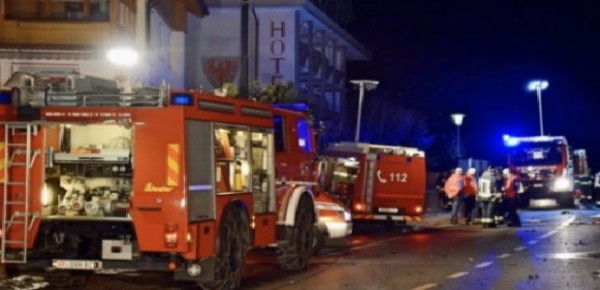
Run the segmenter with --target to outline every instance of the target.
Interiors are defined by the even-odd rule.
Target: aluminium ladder
[[[5,123],[4,150],[4,159],[3,164],[4,168],[2,218],[2,234],[0,259],[2,263],[25,263],[27,259],[28,234],[32,228],[36,215],[30,212],[30,191],[31,169],[40,151],[32,149],[32,136],[37,136],[37,124],[19,122]],[[20,255],[11,256],[7,255],[7,248],[18,250]],[[12,229],[17,229],[19,224],[23,231],[17,235],[10,235]],[[18,168],[23,168],[23,174],[10,174],[12,169]]]

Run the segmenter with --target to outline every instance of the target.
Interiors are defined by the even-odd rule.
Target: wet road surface
[[[289,273],[278,268],[275,250],[262,250],[251,253],[241,289],[271,290],[280,289],[308,289],[409,289],[419,290],[430,289],[600,289],[600,211],[577,209],[521,210],[522,228],[499,227],[494,229],[485,229],[477,225],[450,226],[447,213],[430,215],[424,223],[411,231],[401,228],[386,232],[381,226],[360,226],[349,240],[332,242],[321,255],[314,257],[308,271]],[[172,282],[167,273],[126,274],[114,275],[82,274],[67,276],[56,273],[44,273],[45,279],[50,285],[42,289],[117,289],[122,290],[149,289],[194,290],[199,288],[192,284]]]

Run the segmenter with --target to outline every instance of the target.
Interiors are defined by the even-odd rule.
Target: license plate
[[[379,212],[384,213],[398,213],[398,209],[396,208],[390,208],[380,207],[379,210]]]
[[[543,184],[534,184],[533,186],[537,188],[543,187]]]
[[[100,261],[86,260],[53,260],[52,264],[54,268],[63,269],[89,270],[101,269],[102,267],[102,262]]]

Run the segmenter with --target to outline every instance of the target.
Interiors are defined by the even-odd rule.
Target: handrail
[[[166,97],[161,91],[157,94],[113,94],[77,93],[51,93],[49,92],[45,94],[44,104],[47,106],[66,106],[89,107],[122,106],[138,106],[161,107],[165,105],[164,101]]]
[[[19,104],[25,104],[34,107],[54,106],[71,107],[105,107],[109,106],[118,107],[165,107],[169,86],[165,81],[157,88],[140,87],[132,90],[131,83],[125,82],[126,89],[122,89],[116,81],[70,73],[40,73],[36,74],[17,72],[9,79],[8,84],[19,89]]]

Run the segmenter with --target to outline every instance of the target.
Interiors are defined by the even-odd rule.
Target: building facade
[[[295,85],[299,101],[307,103],[313,108],[315,114],[320,120],[343,119],[345,106],[344,102],[347,84],[346,75],[346,63],[350,60],[369,60],[369,52],[339,25],[308,0],[254,0],[250,20],[248,24],[250,36],[250,80],[257,80],[263,85],[292,81]],[[240,0],[206,0],[210,10],[210,16],[188,22],[187,49],[190,60],[186,69],[186,83],[189,87],[206,90],[210,90],[219,87],[225,82],[238,83],[240,75],[241,14]]]
[[[4,83],[14,71],[42,72],[76,72],[111,79],[125,75],[148,85],[157,85],[164,79],[175,87],[184,87],[185,57],[183,51],[185,44],[185,29],[189,18],[205,16],[207,12],[204,2],[197,0],[66,0],[62,1],[46,0],[0,0],[0,83]],[[108,50],[117,47],[129,47],[139,52],[140,60],[135,66],[127,67],[109,63],[105,56]]]
[[[0,0],[0,84],[4,83],[15,71],[41,72],[74,72],[109,79],[126,77],[135,79],[148,86],[157,86],[164,80],[173,87],[210,91],[221,86],[226,82],[239,83],[240,78],[241,22],[241,0]],[[289,81],[294,83],[299,102],[309,104],[318,120],[327,122],[329,127],[343,127],[345,118],[346,72],[346,62],[352,60],[366,60],[370,57],[368,51],[317,6],[324,1],[306,0],[253,0],[251,7],[250,20],[247,25],[249,33],[249,74],[251,80],[257,80],[263,85]],[[114,65],[106,60],[106,52],[113,47],[131,47],[139,53],[141,59],[133,66]],[[337,5],[338,9],[343,1],[331,1]]]

